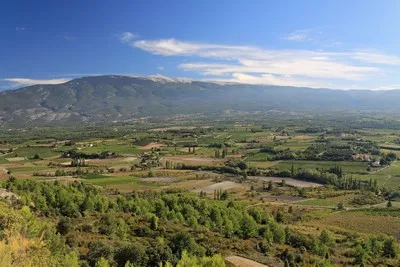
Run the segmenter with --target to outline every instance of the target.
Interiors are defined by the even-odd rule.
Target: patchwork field
[[[222,190],[239,189],[243,189],[243,185],[233,182],[229,181],[225,181],[223,182],[217,183],[204,187],[199,188],[191,191],[194,192],[199,192],[212,193],[216,190]]]
[[[284,255],[299,255],[298,259],[309,264],[291,266],[312,266],[317,261],[332,264],[319,266],[350,266],[354,264],[355,247],[366,238],[398,238],[400,234],[400,161],[396,160],[399,154],[400,130],[371,129],[347,130],[334,125],[318,128],[303,122],[270,126],[264,123],[229,123],[212,127],[177,126],[125,131],[120,136],[118,131],[111,131],[103,138],[81,138],[75,141],[59,132],[59,137],[17,141],[0,145],[0,182],[12,190],[23,186],[10,187],[10,183],[17,183],[28,180],[52,186],[82,187],[89,186],[100,189],[109,204],[100,203],[98,198],[80,205],[77,209],[81,229],[96,229],[88,233],[80,230],[79,234],[94,238],[103,230],[96,228],[104,214],[100,215],[102,211],[120,205],[121,209],[113,215],[130,225],[131,238],[146,243],[154,234],[169,235],[184,229],[198,246],[210,247],[222,253],[228,265],[235,266],[286,266]],[[44,209],[43,201],[51,201],[51,195],[38,199],[34,196],[44,192],[36,191],[24,197],[24,202],[32,199],[38,203],[36,210]],[[319,242],[323,230],[328,231],[332,243],[328,246]],[[80,239],[78,247],[85,253],[90,250],[88,242]],[[381,255],[382,262],[396,266],[396,260]],[[42,216],[67,207],[63,206],[43,211]],[[112,243],[117,238],[102,234],[106,243]],[[81,213],[81,209],[93,206],[96,212]],[[18,193],[22,195],[36,186],[29,186]],[[160,201],[152,207],[146,202],[155,200]],[[75,201],[80,201],[87,192],[75,197]],[[140,218],[130,219],[133,214],[142,214]],[[155,222],[154,215],[159,219],[156,230]],[[127,227],[118,221],[119,228]],[[189,202],[176,204],[183,199]],[[125,203],[132,200],[131,206]]]
[[[322,184],[314,183],[305,181],[297,180],[291,178],[279,177],[261,177],[258,176],[254,177],[250,177],[250,179],[254,179],[261,180],[267,182],[271,181],[275,183],[280,183],[284,180],[286,184],[290,186],[303,188],[310,187],[316,187],[323,186]]]

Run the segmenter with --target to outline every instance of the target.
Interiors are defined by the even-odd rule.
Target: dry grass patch
[[[159,148],[167,145],[163,144],[163,143],[150,142],[152,143],[147,144],[149,145],[143,146],[137,146],[138,149],[143,150],[149,150],[153,148]]]
[[[318,221],[314,222],[319,225],[323,225],[326,227],[335,226],[359,232],[364,233],[387,234],[393,235],[400,233],[400,219],[396,217],[384,216],[379,216],[364,214],[361,212],[336,212]]]
[[[234,182],[228,181],[224,181],[219,183],[214,183],[214,184],[193,190],[191,191],[194,192],[200,192],[202,191],[206,193],[211,193],[215,191],[213,190],[224,190],[237,189],[242,189],[244,188],[243,185]]]
[[[209,157],[189,156],[168,156],[170,157],[165,157],[164,160],[168,160],[177,163],[182,163],[190,165],[219,165],[224,163],[229,159],[213,158]]]
[[[26,158],[24,157],[13,157],[11,158],[6,158],[7,161],[12,162],[24,161]]]

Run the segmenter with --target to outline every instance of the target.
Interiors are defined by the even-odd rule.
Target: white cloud
[[[290,41],[299,42],[310,41],[313,39],[310,37],[310,33],[313,31],[308,29],[306,30],[297,30],[291,33],[286,36],[283,37],[283,39]]]
[[[26,86],[40,84],[61,84],[69,81],[72,79],[66,78],[52,79],[44,80],[40,80],[24,78],[7,78],[2,80],[13,83],[17,86]]]
[[[391,90],[400,89],[400,84],[396,84],[398,85],[386,85],[377,87],[376,91],[377,90]]]
[[[16,31],[24,31],[27,29],[24,27],[16,27]]]
[[[235,82],[249,84],[264,84],[284,86],[300,86],[307,87],[320,88],[326,86],[322,83],[320,83],[313,81],[294,79],[289,76],[281,76],[269,74],[263,74],[258,76],[256,75],[251,75],[243,73],[233,73],[232,78],[228,79],[217,79],[220,81],[231,82]]]
[[[211,75],[215,76],[236,73],[252,73],[284,75],[298,75],[321,78],[327,77],[332,78],[352,80],[359,80],[373,73],[377,73],[380,71],[377,67],[371,66],[361,66],[348,63],[344,59],[349,55],[346,53],[335,53],[320,51],[298,50],[267,50],[255,47],[247,46],[235,46],[212,44],[193,43],[180,41],[173,39],[150,41],[142,40],[134,42],[133,45],[151,53],[166,56],[197,56],[212,59],[225,59],[227,63],[205,62],[196,62],[181,64],[179,67],[185,70],[196,71],[206,75]]]
[[[352,53],[352,58],[363,61],[371,63],[381,64],[390,65],[400,65],[400,57],[396,56],[392,56],[377,52],[364,52],[360,51],[353,54]]]
[[[158,66],[157,69],[160,70],[164,70],[165,69],[164,66]]]
[[[120,41],[125,43],[130,41],[134,39],[137,36],[131,32],[125,32],[119,35],[119,37]]]
[[[220,79],[229,81],[263,83],[269,84],[318,87],[342,87],[345,81],[356,81],[361,84],[384,77],[387,72],[387,66],[393,66],[400,67],[400,57],[386,54],[375,51],[365,51],[355,50],[339,52],[306,50],[265,49],[260,47],[191,42],[174,39],[161,39],[159,40],[140,40],[129,43],[132,47],[139,48],[152,54],[166,56],[184,56],[187,61],[178,67],[184,70],[194,72],[204,75],[206,79]],[[206,60],[199,61],[198,58],[202,58]]]
[[[324,78],[354,80],[360,80],[366,77],[370,73],[375,73],[380,71],[376,68],[370,67],[362,67],[347,65],[342,63],[323,60],[307,58],[302,59],[292,60],[289,59],[281,60],[239,60],[239,64],[200,63],[188,63],[179,65],[180,68],[185,70],[196,71],[206,75],[220,76],[235,73],[250,73],[269,74],[289,76],[296,76],[294,75],[305,76],[315,78]]]

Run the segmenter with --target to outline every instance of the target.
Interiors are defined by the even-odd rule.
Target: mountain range
[[[360,111],[365,110],[377,112],[389,110],[394,111],[400,111],[400,90],[381,91],[361,90],[340,90],[264,85],[212,82],[169,78],[158,75],[146,77],[135,77],[115,75],[105,75],[79,78],[58,85],[35,85],[13,90],[5,91],[0,93],[0,125],[10,127],[18,127],[48,125],[67,125],[81,124],[87,122],[100,122],[121,121],[148,116],[161,116],[179,114],[191,114],[200,113],[205,114],[222,112],[227,110],[248,111],[272,110],[306,112]]]

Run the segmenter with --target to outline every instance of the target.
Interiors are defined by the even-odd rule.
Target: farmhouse
[[[381,165],[379,161],[375,161],[370,164],[372,167],[381,167]]]

